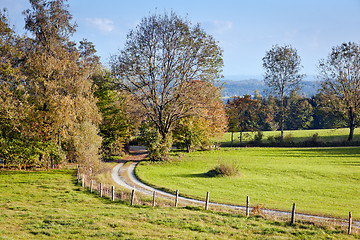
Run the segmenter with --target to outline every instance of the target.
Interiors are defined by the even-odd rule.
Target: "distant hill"
[[[230,80],[221,80],[219,84],[223,86],[222,95],[225,100],[231,97],[236,96],[242,96],[247,94],[250,95],[254,95],[255,90],[256,90],[261,94],[259,95],[264,95],[264,91],[265,87],[263,80],[255,79],[249,79],[245,80],[236,80],[238,81]],[[317,88],[318,83],[314,80],[305,80],[307,81],[303,81],[303,86],[299,94],[308,97],[310,97],[316,94],[318,87]]]

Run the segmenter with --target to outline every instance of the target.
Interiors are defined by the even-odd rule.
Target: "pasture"
[[[169,208],[141,206],[130,207],[128,203],[119,201],[113,202],[107,198],[102,198],[85,190],[75,183],[75,174],[73,170],[56,170],[47,172],[26,172],[0,171],[0,239],[163,239],[167,238],[180,239],[312,239],[359,239],[359,235],[349,235],[337,229],[328,229],[304,222],[298,222],[295,226],[291,226],[287,223],[268,220],[258,216],[245,217],[235,213],[221,213],[188,207],[182,208]]]
[[[337,143],[346,142],[349,132],[349,128],[342,128],[340,129],[327,129],[305,130],[288,130],[284,131],[284,141],[293,141],[294,143],[298,143],[306,141],[312,141],[314,134],[318,134],[317,141],[325,143],[331,143],[335,142]],[[265,143],[270,143],[269,138],[274,138],[280,136],[280,131],[264,131],[262,141]],[[224,137],[216,140],[223,146],[231,146],[231,132],[226,132]],[[242,135],[242,142],[245,143],[250,141],[254,139],[256,132],[244,132]],[[233,132],[233,144],[235,145],[240,143],[240,132]],[[356,128],[354,132],[354,141],[360,141],[360,128]]]
[[[246,196],[250,197],[252,206],[260,205],[266,208],[290,211],[292,203],[296,203],[298,212],[346,218],[349,211],[353,212],[355,218],[360,220],[360,147],[349,147],[347,148],[231,148],[205,152],[180,153],[179,160],[163,163],[155,163],[142,162],[136,169],[137,176],[145,182],[157,187],[166,189],[173,192],[178,188],[182,195],[204,200],[207,191],[210,191],[210,200],[215,202],[245,205]],[[241,175],[234,177],[209,177],[206,173],[215,167],[220,162],[235,163],[240,166]]]

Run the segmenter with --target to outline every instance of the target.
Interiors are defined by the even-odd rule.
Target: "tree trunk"
[[[240,143],[242,143],[242,131],[240,131]]]
[[[352,107],[349,107],[349,125],[350,131],[347,141],[352,141],[355,127],[355,118],[354,114],[353,109]]]
[[[231,132],[231,146],[233,146],[233,132]]]
[[[168,141],[169,141],[168,137],[168,133],[166,132],[160,132],[161,139],[160,140],[160,144],[161,145],[157,146],[159,154],[160,154],[160,158],[155,160],[161,160],[159,161],[167,160],[168,158],[168,154],[170,150],[167,145],[168,145]]]
[[[284,129],[284,102],[283,97],[281,97],[280,112],[280,127],[281,133],[280,138],[282,143],[284,139],[284,133],[283,135]]]
[[[40,169],[43,165],[43,154],[42,152],[39,156],[39,159]]]

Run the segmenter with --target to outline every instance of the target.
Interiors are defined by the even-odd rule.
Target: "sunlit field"
[[[142,206],[130,207],[127,202],[113,202],[107,198],[101,198],[96,194],[92,194],[75,184],[75,175],[73,171],[25,172],[6,172],[0,171],[0,239],[166,239],[170,238],[175,239],[261,239],[265,238],[278,239],[302,239],[306,238],[327,239],[358,239],[357,235],[348,235],[343,231],[335,229],[331,230],[300,221],[295,226],[291,226],[286,222],[279,222],[256,216],[247,217],[233,213],[221,213],[203,210],[196,208],[150,207]]]
[[[337,142],[343,142],[347,140],[349,132],[349,128],[343,128],[339,129],[327,129],[305,130],[292,130],[284,131],[284,141],[291,141],[297,143],[305,141],[308,141],[312,140],[314,135],[318,133],[317,141],[326,143]],[[269,136],[274,138],[280,136],[280,131],[264,131],[262,141],[265,143],[269,143]],[[225,146],[231,146],[231,132],[226,132],[223,138],[217,139],[218,142]],[[244,132],[242,135],[242,142],[247,142],[253,140],[256,132]],[[233,132],[233,144],[237,144],[240,143],[240,132]],[[354,141],[360,141],[360,128],[356,128],[354,132]]]
[[[253,206],[258,205],[268,208],[290,211],[292,203],[296,203],[299,212],[308,213],[346,218],[349,211],[353,211],[356,218],[360,219],[360,147],[350,147],[348,148],[231,148],[205,152],[182,153],[179,161],[155,164],[143,162],[137,167],[136,172],[139,178],[150,184],[173,191],[179,189],[181,194],[200,199],[204,199],[208,190],[211,196],[211,201],[231,204],[245,205],[246,196],[250,197]],[[220,162],[237,163],[240,167],[241,176],[233,177],[209,177],[205,174]]]

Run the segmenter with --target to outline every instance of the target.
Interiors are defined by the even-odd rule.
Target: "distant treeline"
[[[274,131],[279,129],[279,123],[280,113],[278,110],[280,106],[280,101],[272,95],[263,98],[256,90],[254,96],[246,95],[239,97],[231,97],[226,103],[226,112],[228,119],[228,132],[235,132],[262,131]],[[321,95],[317,94],[312,97],[307,97],[301,96],[294,91],[287,97],[285,97],[284,106],[286,112],[286,116],[284,123],[284,130],[315,129],[330,129],[334,128],[347,127],[346,118],[339,112],[329,108]]]

